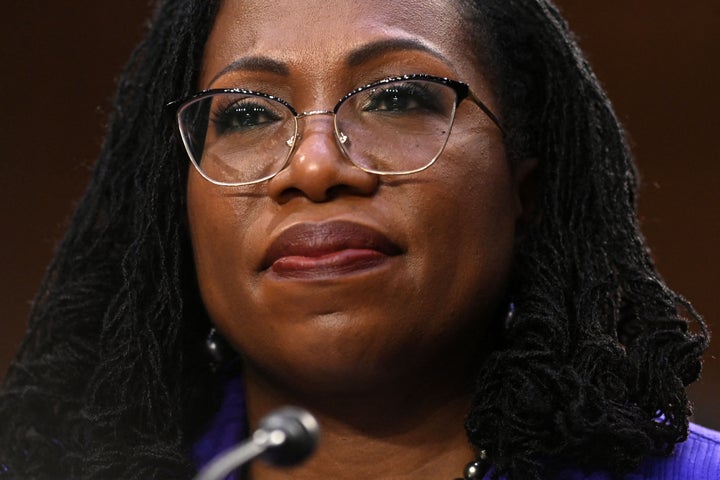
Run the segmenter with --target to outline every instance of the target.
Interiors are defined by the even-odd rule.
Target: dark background
[[[126,0],[122,2],[61,2],[46,0],[10,1],[4,5],[0,31],[0,221],[3,233],[0,239],[0,372],[2,377],[22,336],[29,305],[74,206],[88,180],[88,172],[101,143],[115,81],[134,44],[140,39],[149,13],[148,0]],[[720,238],[720,119],[720,3],[716,0],[692,0],[679,9],[675,0],[561,0],[564,11],[627,129],[642,175],[640,210],[643,228],[659,269],[672,288],[689,298],[711,325],[720,333],[720,311],[716,282],[720,274],[720,254],[716,244]],[[696,421],[720,430],[720,363],[720,339],[707,354],[702,381],[690,388],[696,408]]]

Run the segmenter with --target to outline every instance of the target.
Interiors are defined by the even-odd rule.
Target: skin
[[[441,157],[430,169],[408,176],[382,177],[361,171],[345,158],[334,139],[331,116],[311,116],[300,121],[301,137],[285,170],[267,182],[238,188],[212,185],[191,168],[188,186],[188,215],[201,294],[214,324],[243,356],[250,424],[278,405],[294,404],[306,407],[317,416],[323,432],[319,451],[310,461],[292,470],[269,469],[256,462],[251,473],[253,479],[296,478],[456,478],[474,455],[461,426],[469,405],[475,353],[492,347],[493,339],[486,328],[505,308],[503,296],[524,211],[522,185],[533,165],[530,160],[511,167],[506,158],[499,129],[468,99],[460,104],[450,139]],[[396,74],[423,73],[464,81],[493,110],[498,111],[489,84],[464,43],[459,15],[448,2],[227,1],[222,6],[205,50],[199,89],[243,87],[281,96],[299,111],[328,110],[352,88]],[[312,268],[295,277],[264,268],[263,260],[273,241],[291,226],[322,224],[336,219],[373,228],[399,246],[399,255],[383,256],[370,268],[331,269]],[[421,46],[378,49],[349,64],[353,52],[386,40],[410,40]],[[263,56],[283,65],[283,71],[258,68],[258,62],[228,69],[237,59]]]

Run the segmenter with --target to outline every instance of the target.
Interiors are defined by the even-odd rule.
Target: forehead
[[[473,83],[471,77],[475,72],[473,56],[466,43],[462,17],[451,0],[362,1],[354,0],[223,0],[206,47],[200,81],[202,88],[209,88],[221,71],[239,59],[260,57],[273,60],[286,68],[286,74],[300,73],[318,77],[341,74],[353,65],[351,59],[367,61],[360,53],[366,45],[393,45],[393,48],[377,48],[373,50],[374,60],[381,61],[390,59],[401,64],[400,57],[407,59],[433,57],[442,61],[448,68],[448,76],[460,77],[464,81]],[[403,57],[403,44],[411,55]]]

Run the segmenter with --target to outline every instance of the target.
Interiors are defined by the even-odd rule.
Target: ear
[[[528,221],[535,209],[539,189],[538,168],[539,159],[532,157],[528,157],[516,161],[512,170],[514,193],[516,200],[517,209],[516,224],[516,237],[520,239],[524,235]]]

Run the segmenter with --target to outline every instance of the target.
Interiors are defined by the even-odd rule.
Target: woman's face
[[[269,181],[251,186],[223,187],[211,184],[191,168],[188,187],[189,221],[201,294],[212,320],[253,369],[287,384],[333,389],[374,388],[380,382],[395,382],[411,370],[466,361],[470,345],[481,342],[487,323],[503,308],[502,299],[512,259],[518,221],[523,211],[518,188],[526,169],[509,167],[500,132],[471,100],[461,102],[446,148],[435,164],[425,171],[407,176],[382,177],[361,171],[344,157],[333,134],[332,116],[320,115],[299,119],[300,138],[286,168]],[[314,0],[291,2],[281,0],[225,0],[205,48],[200,81],[201,89],[241,87],[279,96],[302,112],[332,109],[339,99],[358,86],[395,75],[421,73],[464,81],[494,112],[498,109],[486,79],[466,44],[459,15],[447,1],[415,1],[411,2]]]

